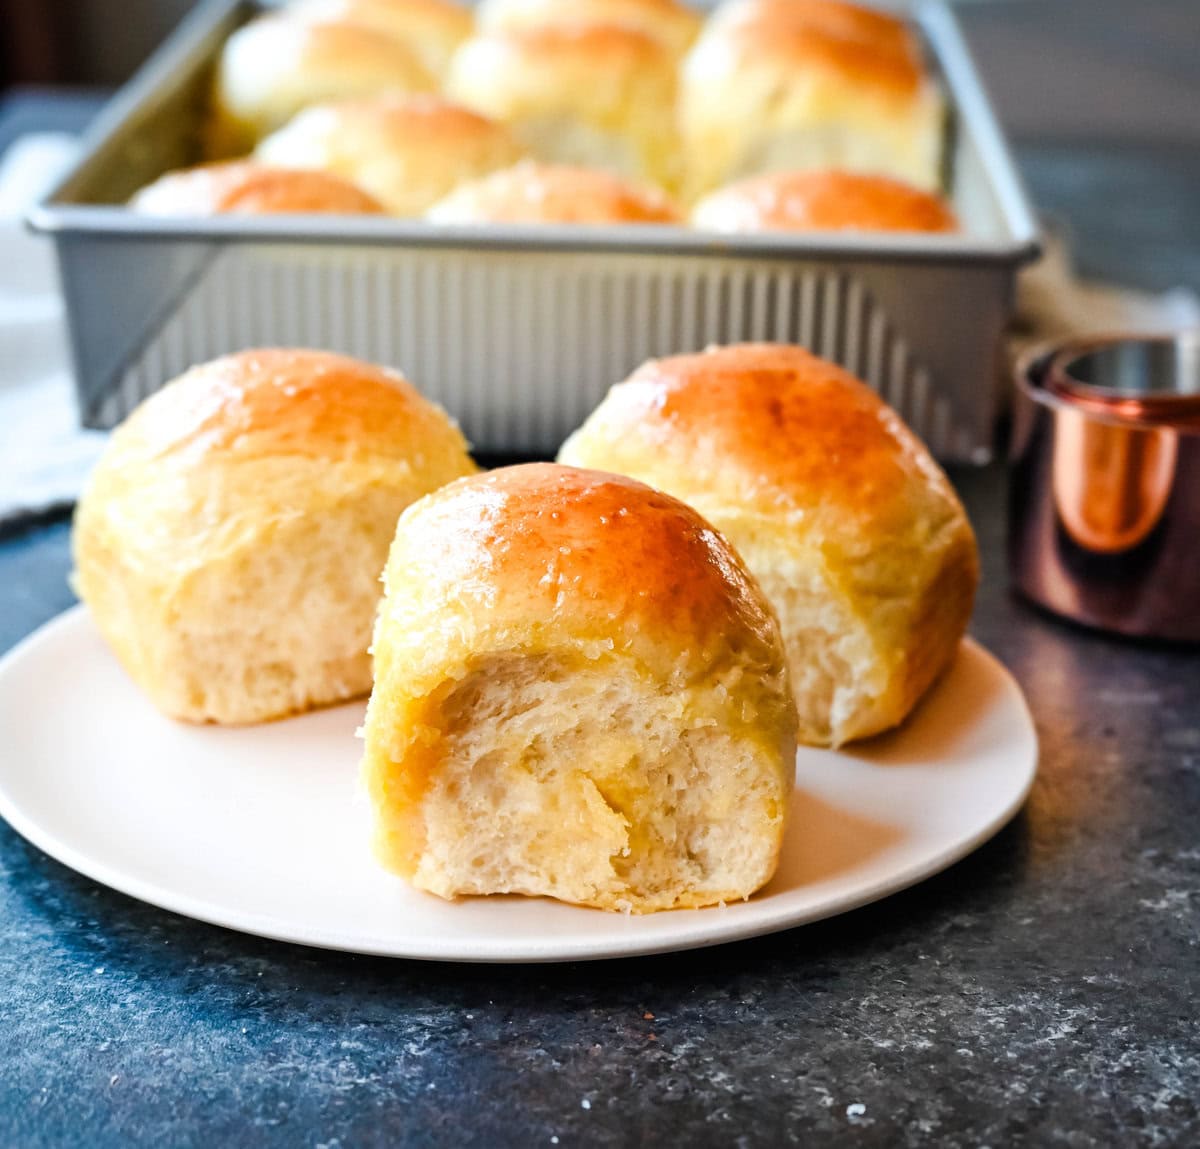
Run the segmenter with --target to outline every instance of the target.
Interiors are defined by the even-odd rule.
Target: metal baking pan
[[[88,426],[111,427],[145,396],[194,363],[249,346],[320,346],[395,366],[456,416],[477,450],[551,454],[613,384],[646,358],[740,340],[797,342],[867,378],[944,460],[987,461],[1003,393],[999,364],[1018,268],[1038,254],[1037,224],[955,21],[943,3],[921,6],[914,15],[950,103],[945,180],[965,230],[958,236],[787,235],[718,237],[674,227],[599,228],[507,226],[436,229],[422,222],[381,218],[249,217],[179,220],[142,217],[119,206],[137,189],[166,170],[199,160],[199,131],[212,66],[222,41],[258,7],[247,0],[206,0],[105,110],[69,174],[28,217],[33,230],[53,236],[60,264],[81,417]]]

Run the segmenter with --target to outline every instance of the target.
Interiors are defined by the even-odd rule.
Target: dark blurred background
[[[125,80],[192,5],[193,0],[0,0],[0,85],[115,85]]]

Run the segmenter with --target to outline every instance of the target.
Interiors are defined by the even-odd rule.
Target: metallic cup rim
[[[1200,379],[1200,328],[1165,334],[1121,334],[1062,341],[1040,345],[1027,352],[1016,365],[1016,385],[1034,402],[1064,410],[1079,410],[1095,421],[1131,428],[1154,429],[1168,428],[1187,434],[1200,433],[1200,391],[1139,390],[1101,385],[1076,378],[1070,370],[1083,359],[1126,347],[1174,348],[1178,358],[1193,361]]]
[[[1064,341],[1035,348],[1019,361],[1010,484],[1009,561],[1014,585],[1022,594],[1048,610],[1088,626],[1128,636],[1200,643],[1200,331],[1189,330],[1170,335],[1117,335]]]

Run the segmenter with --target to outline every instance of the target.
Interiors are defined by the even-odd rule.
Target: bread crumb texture
[[[390,557],[375,641],[375,685],[366,719],[364,774],[377,814],[379,854],[386,865],[435,895],[520,893],[633,912],[708,905],[747,896],[770,879],[777,862],[794,774],[794,714],[777,623],[756,584],[719,534],[683,503],[627,479],[547,464],[509,468],[457,482],[414,505],[402,516]]]
[[[73,531],[76,589],[125,668],[160,709],[176,718],[234,724],[258,722],[364,694],[370,689],[369,641],[380,592],[379,578],[400,511],[422,495],[475,469],[457,426],[399,375],[341,356],[311,351],[261,350],[233,355],[196,367],[145,401],[115,433],[81,496]]]

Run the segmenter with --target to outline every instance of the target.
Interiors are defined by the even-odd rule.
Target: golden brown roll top
[[[584,25],[523,28],[482,34],[462,45],[453,61],[447,89],[453,97],[507,125],[533,156],[548,162],[603,168],[629,178],[673,187],[678,173],[676,126],[676,65],[672,56],[655,38],[621,26]]]
[[[325,213],[342,214],[379,214],[385,210],[378,201],[348,181],[324,172],[289,170],[248,162],[228,162],[205,165],[168,173],[139,191],[129,203],[133,210],[150,215],[175,217],[226,214]]]
[[[285,8],[288,15],[312,20],[346,22],[361,24],[389,34],[407,46],[432,76],[443,77],[456,47],[471,35],[474,24],[471,11],[452,0],[295,0]]]
[[[875,51],[910,60],[919,67],[921,63],[921,48],[913,29],[904,19],[878,9],[844,0],[726,0],[712,15],[710,25],[714,29],[753,24],[767,29],[808,30],[841,40],[861,44]]]
[[[684,62],[681,98],[681,124],[691,167],[690,190],[697,196],[738,177],[770,171],[831,168],[891,175],[928,190],[938,187],[945,111],[938,87],[925,72],[916,40],[906,27],[887,17],[828,0],[804,0],[798,3],[760,1],[717,13]]]
[[[370,684],[369,642],[382,566],[397,516],[412,500],[473,469],[458,428],[398,374],[341,356],[313,351],[262,350],[239,353],[196,367],[146,400],[113,435],[81,498],[74,525],[75,586],[129,674],[163,711],[178,718],[229,723],[261,721],[366,692]]]
[[[400,373],[334,353],[307,350],[261,349],[232,354],[195,367],[144,401],[114,435],[106,460],[110,467],[119,461],[122,480],[137,479],[127,468],[140,465],[175,466],[193,477],[210,468],[222,468],[231,463],[269,466],[278,458],[344,463],[351,470],[390,459],[408,465],[414,458],[436,465],[449,457],[452,471],[458,466],[458,455],[424,449],[432,444],[462,446],[462,437],[438,407],[424,399]],[[176,528],[188,532],[199,524],[180,521]]]
[[[615,224],[681,223],[681,214],[666,194],[655,188],[634,185],[610,173],[593,169],[526,162],[459,187],[426,213],[431,222],[447,224],[502,223],[547,223],[588,225]]]
[[[291,122],[262,142],[255,155],[264,162],[330,171],[351,180],[378,198],[393,215],[417,216],[458,185],[514,163],[524,154],[507,129],[478,113],[433,95],[412,97],[389,97],[316,106],[299,113]]]
[[[477,10],[477,22],[482,31],[487,32],[536,27],[583,25],[615,25],[629,28],[656,38],[676,56],[682,55],[696,37],[701,24],[700,14],[677,0],[482,0]]]
[[[744,344],[649,362],[613,391],[560,452],[561,461],[629,474],[691,503],[731,540],[770,598],[783,625],[804,741],[836,744],[875,733],[900,722],[953,656],[969,617],[978,576],[977,548],[964,512],[947,479],[914,435],[876,394],[844,370],[795,347]]]
[[[446,487],[411,511],[397,535],[384,579],[390,592],[378,625],[390,635],[387,647],[377,653],[377,677],[386,691],[392,675],[402,675],[406,691],[424,690],[451,665],[482,652],[570,647],[584,659],[608,653],[631,656],[657,679],[680,688],[718,666],[739,658],[777,676],[775,625],[756,585],[717,533],[692,508],[626,477],[543,463],[501,468]]]
[[[304,107],[317,103],[383,94],[407,94],[432,91],[437,83],[410,48],[395,37],[364,24],[347,21],[308,20],[275,13],[252,21],[233,33],[223,47],[216,70],[210,146],[217,158],[248,152],[265,135],[279,127]]]
[[[777,861],[794,769],[793,715],[777,624],[760,591],[728,544],[690,507],[626,478],[545,464],[507,468],[455,483],[408,509],[397,525],[375,637],[375,683],[365,725],[365,775],[377,812],[381,856],[387,865],[438,895],[510,892],[548,895],[585,904],[642,911],[748,896],[768,879]]]
[[[691,220],[696,228],[727,233],[749,233],[767,231],[843,231],[954,232],[958,227],[956,216],[941,197],[887,177],[834,171],[776,172],[743,180],[706,195],[693,209]]]

